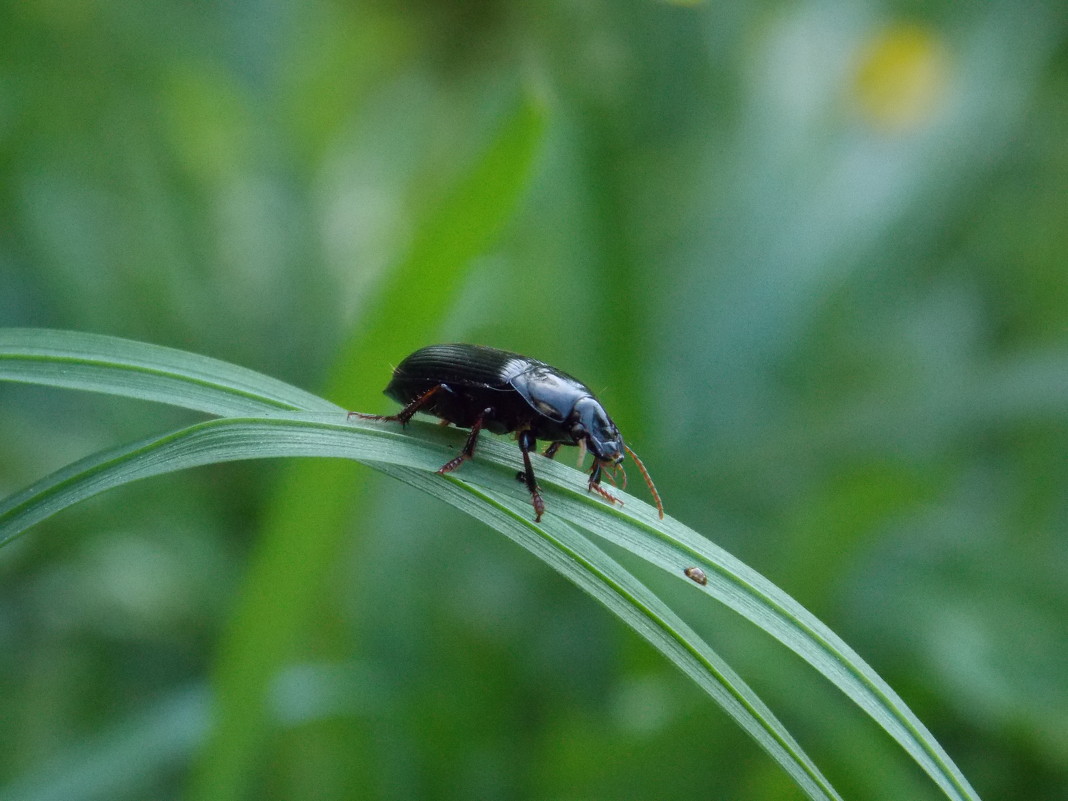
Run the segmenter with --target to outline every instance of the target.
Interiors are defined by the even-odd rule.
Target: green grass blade
[[[713,649],[650,590],[570,524],[558,518],[533,524],[526,497],[501,503],[492,492],[483,492],[472,486],[464,487],[471,497],[457,495],[440,475],[392,465],[376,465],[377,469],[437,497],[487,524],[527,549],[591,595],[641,635],[708,693],[748,734],[778,762],[810,798],[840,798],[833,787],[760,699]]]
[[[837,799],[838,795],[786,730],[746,684],[700,637],[646,587],[560,516],[534,524],[525,491],[517,492],[511,469],[491,472],[489,486],[478,486],[453,477],[444,480],[434,474],[442,454],[422,439],[375,425],[324,424],[305,415],[302,419],[223,419],[213,420],[87,458],[56,473],[0,507],[0,543],[60,509],[109,489],[140,479],[220,461],[287,456],[331,456],[357,459],[446,501],[510,537],[591,594],[655,646],[692,678],[793,777],[811,799]]]
[[[335,411],[337,407],[312,394],[262,374],[224,362],[174,349],[119,338],[72,331],[6,328],[0,330],[0,380],[39,384],[120,395],[176,405],[221,416],[247,415],[273,410],[312,410]]]
[[[538,469],[550,513],[626,548],[685,581],[680,570],[691,565],[702,567],[709,577],[708,585],[700,589],[741,614],[795,651],[849,696],[900,743],[950,799],[976,799],[976,793],[930,733],[886,683],[837,636],[784,592],[701,536],[670,518],[659,522],[652,508],[620,491],[625,507],[611,507],[585,492],[585,478],[573,469],[547,459]],[[240,458],[273,455],[339,456],[429,471],[454,453],[461,433],[415,423],[405,432],[394,426],[357,421],[348,424],[339,409],[336,423],[329,423],[321,411],[301,415],[279,412],[254,421],[263,439],[258,452],[253,443],[243,443]],[[106,391],[188,405],[227,403],[253,387],[270,385],[270,394],[261,399],[264,403],[300,401],[300,391],[238,370],[233,387],[227,383],[226,365],[184,353],[181,365],[167,362],[157,370],[144,370],[135,386],[114,385]],[[91,470],[84,462],[60,471],[0,505],[0,545],[28,527],[74,501],[128,480],[119,468],[130,448],[100,456]],[[513,478],[517,467],[515,448],[489,439],[480,445],[479,459],[464,465],[462,484],[491,488],[499,504],[511,499],[525,509],[526,494]],[[78,370],[62,379],[62,386],[98,391],[129,343],[98,338],[100,361],[84,360]],[[189,452],[197,456],[197,438],[184,434],[181,447],[174,445],[177,456]],[[23,331],[24,343],[13,347],[11,337],[0,338],[9,353],[27,349],[34,337]],[[217,451],[203,451],[186,466],[221,459]],[[42,364],[41,384],[59,384],[48,364]],[[187,370],[192,390],[174,392],[175,382],[182,384]],[[35,372],[25,369],[12,380],[33,381]],[[314,405],[322,410],[338,408],[319,400]],[[204,383],[204,373],[214,374],[213,384]],[[135,446],[151,449],[153,440]],[[201,426],[223,425],[222,421],[212,421]]]
[[[659,521],[654,507],[617,489],[612,492],[625,502],[623,507],[608,506],[591,497],[578,471],[550,459],[538,466],[539,484],[555,488],[552,512],[687,581],[681,572],[690,565],[702,568],[708,576],[707,586],[693,586],[717,599],[793,650],[841,690],[885,729],[951,800],[978,799],[978,795],[943,748],[892,688],[845,642],[793,598],[751,568],[688,527],[668,516]],[[480,443],[479,462],[508,463],[511,449],[503,442]]]
[[[698,588],[733,609],[801,656],[863,709],[892,736],[951,799],[978,799],[973,788],[938,742],[903,701],[860,656],[826,626],[791,597],[755,571],[687,527],[670,518],[656,522],[654,509],[621,493],[630,510],[594,510],[572,498],[562,499],[560,512],[591,531],[612,541],[670,572],[678,573],[688,564],[702,568],[708,576],[708,585]],[[617,525],[605,525],[605,515],[616,518]]]

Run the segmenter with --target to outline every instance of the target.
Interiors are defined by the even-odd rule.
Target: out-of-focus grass
[[[6,3],[0,19],[0,323],[95,330],[211,353],[362,407],[416,340],[474,340],[531,353],[590,381],[654,473],[669,509],[767,573],[857,646],[939,736],[984,797],[1055,797],[1068,782],[1065,554],[1068,505],[1066,206],[1068,159],[1064,18],[1057,3],[913,6],[804,3],[782,9],[663,4],[478,6],[245,2],[206,9],[161,1],[144,4]],[[563,584],[444,508],[377,484],[343,525],[352,546],[318,588],[315,624],[294,646],[293,659],[351,666],[367,701],[273,733],[253,770],[261,795],[280,797],[790,797],[774,767],[725,727],[658,657]],[[214,674],[218,651],[280,495],[279,470],[238,465],[136,488],[55,519],[0,559],[0,780],[25,777]],[[384,303],[394,271],[506,120],[518,93],[540,97],[545,138],[516,208],[456,282],[412,286],[412,312]],[[767,694],[846,797],[934,797],[890,745],[842,713],[823,724],[821,689],[723,619],[701,631],[739,667],[759,666]],[[160,411],[5,387],[0,391],[0,487],[10,492],[78,455],[160,429]],[[386,333],[351,391],[328,378],[343,344],[376,327]],[[110,797],[179,796],[188,766],[182,766]],[[422,592],[397,595],[388,577],[411,566],[434,579]],[[906,616],[921,633],[909,635],[894,623]],[[423,309],[423,290],[446,307]]]

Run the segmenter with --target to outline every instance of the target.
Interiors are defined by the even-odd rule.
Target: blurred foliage
[[[376,393],[415,340],[474,340],[536,355],[591,382],[654,474],[670,513],[712,536],[822,616],[905,697],[985,797],[1068,798],[1068,235],[1068,22],[1060,3],[553,3],[233,2],[229,3],[0,1],[0,323],[91,330],[170,345],[237,362],[371,411],[390,408]],[[0,556],[0,798],[181,798],[210,738],[206,691],[229,647],[252,590],[272,532],[286,519],[339,542],[275,684],[274,724],[249,766],[254,795],[267,798],[796,798],[787,777],[656,654],[568,584],[458,514],[360,472],[341,487],[307,481],[295,495],[291,465],[253,464],[210,468],[117,491],[43,524]],[[770,702],[847,798],[937,798],[936,792],[886,737],[796,661],[725,614],[693,622]],[[5,385],[0,388],[0,490],[6,493],[95,448],[168,427],[177,410]],[[522,114],[532,114],[533,168],[500,167],[522,184],[487,185],[479,171]],[[317,508],[340,508],[341,531],[318,532]],[[486,186],[486,200],[464,205],[470,186]]]

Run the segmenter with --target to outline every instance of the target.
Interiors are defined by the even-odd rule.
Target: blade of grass
[[[893,689],[844,641],[794,599],[751,568],[670,516],[659,522],[656,509],[624,492],[615,493],[626,503],[623,508],[592,509],[572,485],[562,484],[562,474],[555,485],[569,492],[560,500],[558,514],[676,575],[686,566],[696,566],[705,571],[709,583],[698,588],[736,611],[801,656],[863,709],[906,750],[949,799],[978,799],[974,789],[942,747]],[[539,480],[548,483],[547,471],[539,467]],[[605,525],[605,517],[611,517],[623,525]]]
[[[126,447],[94,455],[61,470],[0,507],[0,534],[25,528],[64,507],[116,486],[149,477],[220,461],[285,456],[331,456],[357,459],[446,501],[510,537],[588,592],[655,646],[703,688],[814,799],[840,798],[784,727],[736,673],[656,595],[561,517],[533,524],[525,492],[517,490],[513,477],[517,462],[489,473],[486,487],[453,477],[444,480],[434,474],[446,448],[434,448],[427,440],[366,423],[358,426],[322,423],[305,415],[294,418],[249,419],[227,418],[208,421]]]
[[[0,380],[4,380],[108,393],[172,404],[221,416],[230,416],[274,410],[310,410],[337,411],[337,407],[317,396],[257,372],[203,356],[165,347],[107,336],[61,330],[0,328]]]
[[[650,560],[682,581],[681,567],[695,565],[703,568],[709,577],[708,585],[701,589],[747,618],[798,653],[864,709],[906,749],[950,799],[978,798],[946,753],[901,700],[872,669],[829,629],[777,587],[691,530],[670,519],[660,522],[654,509],[619,490],[626,507],[609,507],[585,492],[585,479],[572,469],[547,459],[539,468],[539,478],[553,514],[561,516]],[[301,454],[342,455],[329,450],[342,433],[357,431],[376,432],[377,441],[433,449],[429,464],[438,465],[456,449],[458,432],[413,423],[407,432],[360,421],[330,426],[323,422],[322,412],[305,413],[305,431],[321,429],[312,443],[305,443]],[[494,471],[505,471],[500,491],[522,506],[528,499],[511,478],[517,466],[515,449],[501,442],[487,440],[480,448],[479,459],[464,466],[464,480],[476,486],[493,480]],[[0,543],[7,541],[33,523],[64,505],[44,491],[50,483],[46,481],[8,500],[0,509]],[[198,382],[199,371],[192,371],[191,389],[172,392],[170,377],[161,375],[158,399],[173,403],[201,403],[204,386]],[[387,446],[383,452],[367,451],[362,458],[413,467],[408,464]],[[93,390],[98,382],[89,373],[69,385]],[[222,398],[232,397],[225,387],[217,391]],[[280,418],[293,418],[293,414],[275,413]],[[60,470],[51,483],[64,479]]]
[[[477,500],[472,504],[446,486],[457,478],[442,481],[440,476],[394,465],[376,465],[377,469],[449,503],[501,532],[574,582],[633,628],[708,693],[789,775],[810,798],[840,798],[835,790],[784,727],[734,670],[693,630],[641,582],[566,521],[555,518],[537,525],[532,522],[526,498],[510,498],[502,504],[492,492],[482,492],[472,485],[463,488]]]

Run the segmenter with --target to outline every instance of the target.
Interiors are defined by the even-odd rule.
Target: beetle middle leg
[[[468,459],[473,458],[476,445],[486,417],[491,416],[494,411],[492,407],[488,407],[480,413],[471,427],[470,433],[459,455],[438,469],[437,473],[442,474],[450,472],[458,467]]]
[[[530,455],[532,450],[536,450],[536,437],[528,430],[524,430],[517,435],[518,442],[523,456],[524,464],[524,470],[521,474],[531,495],[531,501],[536,513],[535,522],[540,522],[545,509],[545,505],[540,493],[534,474]]]

